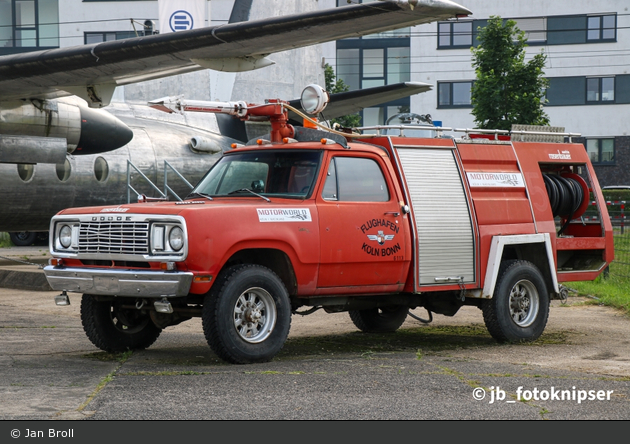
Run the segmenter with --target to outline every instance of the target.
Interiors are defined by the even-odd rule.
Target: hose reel
[[[557,234],[561,234],[566,228],[571,220],[582,216],[588,207],[588,202],[589,191],[588,186],[582,177],[574,173],[560,175],[547,173],[542,173],[550,203],[553,216],[559,217],[565,221]]]

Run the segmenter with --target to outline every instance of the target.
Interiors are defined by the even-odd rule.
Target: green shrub
[[[5,232],[0,232],[0,248],[5,248],[14,246],[10,239],[9,233]]]
[[[630,202],[630,190],[602,190],[603,196],[606,201],[623,201]]]

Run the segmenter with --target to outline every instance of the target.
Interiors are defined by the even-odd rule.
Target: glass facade
[[[615,162],[615,140],[611,138],[605,139],[587,139],[585,143],[586,149],[590,159],[593,164],[610,164]]]
[[[59,47],[59,23],[58,0],[0,0],[0,54],[9,54],[48,48]]]

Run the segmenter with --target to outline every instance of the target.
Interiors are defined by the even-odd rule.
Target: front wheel
[[[378,333],[393,332],[397,330],[404,322],[410,309],[406,306],[395,306],[393,307],[376,308],[361,310],[353,310],[349,311],[349,316],[357,328],[364,332]]]
[[[128,308],[136,302],[134,298],[115,298],[111,300],[97,300],[94,295],[84,294],[81,301],[81,318],[84,330],[92,343],[99,348],[108,352],[121,352],[146,348],[153,344],[162,331],[151,320],[149,314],[135,308]]]
[[[291,307],[288,293],[281,279],[270,269],[257,265],[238,265],[229,269],[218,279],[210,293],[205,297],[202,313],[203,330],[208,343],[212,350],[225,361],[237,364],[257,363],[270,361],[283,347],[289,332],[291,320]]]
[[[546,325],[549,312],[549,294],[544,280],[538,268],[529,261],[506,261],[501,266],[493,297],[492,299],[482,301],[482,308],[484,321],[490,334],[499,342],[517,342],[532,341],[540,337]]]

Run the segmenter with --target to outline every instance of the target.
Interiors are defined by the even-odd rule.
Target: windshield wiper
[[[209,195],[205,193],[197,192],[192,192],[183,199],[185,200],[190,198],[199,197],[203,197],[208,199],[209,200],[213,200],[213,198]]]
[[[240,189],[234,190],[228,193],[228,195],[233,194],[240,192],[248,192],[267,201],[267,202],[271,202],[272,201],[268,198],[255,192],[250,189],[246,188],[242,188]]]

